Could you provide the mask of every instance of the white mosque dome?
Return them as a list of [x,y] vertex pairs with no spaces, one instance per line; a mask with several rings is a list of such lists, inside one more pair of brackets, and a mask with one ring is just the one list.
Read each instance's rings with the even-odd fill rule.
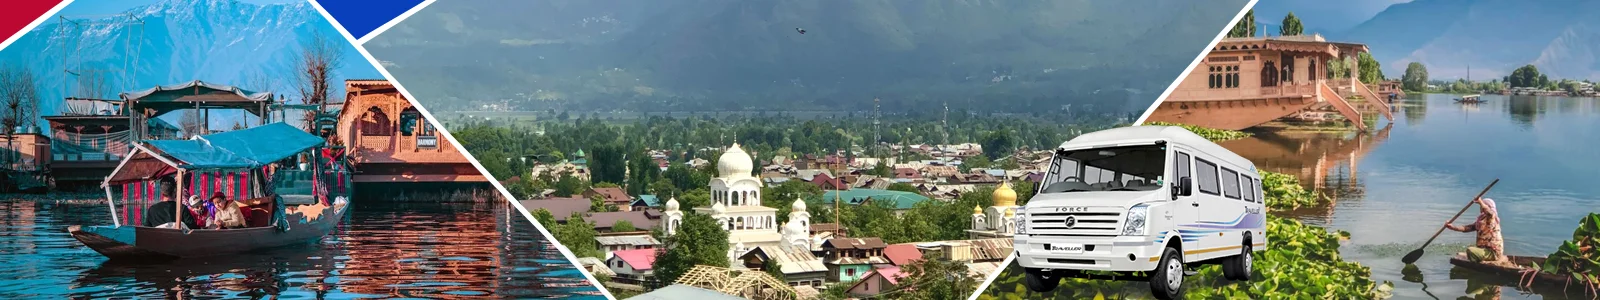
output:
[[669,199],[665,205],[667,211],[675,211],[679,210],[680,205],[678,201],[677,201],[675,197]]
[[711,209],[714,215],[720,215],[724,213],[725,213],[725,206],[720,202],[715,202],[711,207]]
[[806,205],[804,201],[800,199],[797,199],[792,205],[792,211],[795,212],[801,212],[806,211]]
[[734,177],[738,175],[749,176],[755,168],[751,156],[747,153],[736,143],[726,150],[718,159],[717,166],[720,176],[725,178]]

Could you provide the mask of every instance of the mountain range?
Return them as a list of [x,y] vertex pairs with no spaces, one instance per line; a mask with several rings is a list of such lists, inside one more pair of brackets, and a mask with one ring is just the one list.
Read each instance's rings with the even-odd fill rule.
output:
[[[133,7],[116,16],[79,17],[65,16],[70,23],[54,17],[30,31],[0,53],[0,62],[23,65],[34,72],[41,87],[41,115],[59,114],[65,96],[116,99],[118,93],[197,80],[237,86],[252,90],[266,90],[285,95],[295,95],[293,66],[299,57],[301,45],[308,37],[321,36],[343,44],[343,62],[334,74],[337,81],[347,78],[382,78],[375,68],[308,2],[260,5],[229,0],[166,0],[152,4]],[[110,86],[80,92],[76,78],[97,77],[98,73]],[[86,75],[70,76],[67,70]]]
[[1518,67],[1531,63],[1553,79],[1600,79],[1600,1],[1584,0],[1418,0],[1390,6],[1370,19],[1345,32],[1327,33],[1330,39],[1368,44],[1374,57],[1382,63],[1386,77],[1400,77],[1409,62],[1422,62],[1427,68],[1432,79],[1470,78],[1481,80],[1503,77]]
[[1056,0],[803,1],[684,0],[680,1],[565,0],[527,1],[489,0],[434,3],[364,45],[431,110],[468,110],[485,101],[521,100],[534,109],[659,110],[828,110],[871,109],[873,98],[882,98],[886,109],[917,109],[948,103],[953,108],[1024,112],[1053,111],[1067,106],[1118,113],[1144,110],[1240,10],[1246,0],[1197,2]]

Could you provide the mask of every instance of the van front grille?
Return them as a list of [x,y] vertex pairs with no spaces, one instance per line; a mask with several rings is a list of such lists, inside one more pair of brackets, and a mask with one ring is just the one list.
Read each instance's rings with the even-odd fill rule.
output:
[[[1119,207],[1087,207],[1080,211],[1068,212],[1058,211],[1057,207],[1029,207],[1027,211],[1029,235],[1077,236],[1099,236],[1116,235],[1120,233],[1123,209]],[[1068,219],[1072,220],[1072,224],[1068,224]]]

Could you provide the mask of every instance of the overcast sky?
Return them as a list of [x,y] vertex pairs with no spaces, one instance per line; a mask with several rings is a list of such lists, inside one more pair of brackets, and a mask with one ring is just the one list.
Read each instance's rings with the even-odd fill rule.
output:
[[1398,3],[1412,2],[1409,0],[1342,0],[1338,1],[1318,0],[1259,0],[1254,7],[1255,17],[1258,23],[1278,25],[1287,13],[1294,12],[1308,31],[1324,33],[1342,31],[1347,30],[1374,16],[1389,6]]

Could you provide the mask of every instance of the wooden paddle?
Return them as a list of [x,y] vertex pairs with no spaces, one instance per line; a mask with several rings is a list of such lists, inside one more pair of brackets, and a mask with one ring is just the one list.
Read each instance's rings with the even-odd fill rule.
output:
[[[1442,226],[1435,234],[1417,249],[1409,253],[1402,258],[1402,262],[1406,264],[1413,264],[1424,254],[1424,248],[1440,235],[1445,228]],[[1494,186],[1500,179],[1495,179],[1454,216],[1446,223],[1448,224],[1453,223],[1461,215],[1474,204],[1476,203],[1476,200],[1486,194],[1488,190]]]

